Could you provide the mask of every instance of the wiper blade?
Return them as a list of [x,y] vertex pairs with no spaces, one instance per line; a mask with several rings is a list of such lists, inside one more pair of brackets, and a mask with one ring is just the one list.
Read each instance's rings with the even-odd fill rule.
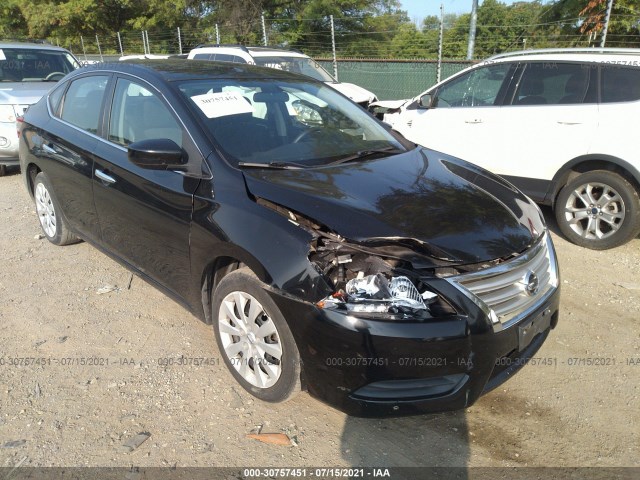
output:
[[251,162],[238,162],[238,166],[242,168],[251,168],[274,169],[289,169],[294,170],[308,168],[308,166],[291,162],[271,162],[267,163]]
[[396,147],[391,146],[386,148],[376,149],[371,149],[359,151],[353,154],[348,156],[329,163],[328,165],[336,165],[341,164],[355,160],[359,160],[378,154],[401,153],[406,152]]

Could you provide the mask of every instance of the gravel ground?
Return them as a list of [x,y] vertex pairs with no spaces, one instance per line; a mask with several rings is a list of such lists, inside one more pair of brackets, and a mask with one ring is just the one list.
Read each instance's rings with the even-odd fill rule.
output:
[[[551,360],[526,366],[517,376],[464,411],[397,419],[362,419],[349,417],[302,393],[286,404],[266,404],[255,400],[237,385],[221,362],[211,329],[168,298],[86,243],[59,248],[42,239],[34,208],[17,173],[0,179],[1,235],[0,310],[0,467],[25,466],[388,466],[559,466],[640,466],[639,443],[640,313],[640,238],[612,251],[591,251],[572,245],[554,233],[562,273],[561,321],[537,356]],[[260,425],[263,432],[288,434],[295,444],[290,447],[261,443],[246,436]],[[159,365],[158,359],[209,357],[210,365]],[[151,436],[134,450],[122,446],[143,431]],[[45,365],[13,365],[18,358],[45,358]]]

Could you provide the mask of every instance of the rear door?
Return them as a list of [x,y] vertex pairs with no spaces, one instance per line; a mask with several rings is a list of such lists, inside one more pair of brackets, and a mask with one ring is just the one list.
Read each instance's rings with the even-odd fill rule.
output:
[[476,159],[481,164],[489,164],[492,171],[506,177],[538,202],[545,198],[550,182],[561,167],[574,158],[589,154],[597,131],[598,121],[597,86],[597,67],[591,68],[589,64],[562,62],[537,62],[524,63],[512,96],[498,112],[491,111],[481,117],[490,136],[486,137],[493,147],[486,154],[491,156],[491,160]]
[[598,133],[594,137],[592,149],[594,155],[602,156],[607,155],[621,159],[630,164],[638,171],[640,171],[640,151],[635,140],[637,128],[636,120],[640,114],[640,67],[614,64],[602,64],[601,69],[601,98],[599,106],[599,120]]
[[108,116],[103,133],[107,140],[97,147],[94,169],[94,198],[102,234],[102,244],[140,271],[167,288],[178,297],[184,297],[190,271],[189,258],[189,236],[192,211],[192,196],[200,179],[183,172],[143,169],[128,161],[128,145],[136,141],[161,138],[168,138],[178,144],[189,157],[190,165],[199,168],[202,159],[182,124],[159,91],[142,80],[121,76],[116,78]]
[[71,81],[67,89],[59,88],[49,98],[49,107],[55,117],[47,124],[46,131],[41,131],[40,138],[34,139],[34,146],[37,148],[43,171],[47,174],[52,184],[53,190],[72,229],[90,240],[98,240],[100,236],[98,221],[93,201],[92,177],[95,148],[100,141],[98,134],[102,106],[105,98],[110,75],[102,73],[94,75],[86,75]]

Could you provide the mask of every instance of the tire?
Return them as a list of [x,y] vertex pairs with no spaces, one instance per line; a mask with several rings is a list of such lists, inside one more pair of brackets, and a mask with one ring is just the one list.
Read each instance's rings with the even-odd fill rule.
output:
[[264,290],[264,286],[248,268],[243,268],[230,273],[221,280],[214,292],[212,302],[213,327],[220,353],[233,376],[243,388],[256,397],[267,402],[281,402],[290,398],[301,389],[301,373],[299,352],[287,323],[276,304]]
[[60,206],[55,196],[48,178],[42,171],[36,175],[34,183],[34,197],[37,213],[43,233],[50,242],[56,245],[62,246],[78,242],[79,238],[70,231],[62,214]]
[[607,171],[598,170],[579,175],[564,186],[557,198],[554,209],[559,228],[570,241],[578,245],[595,250],[609,249],[626,243],[640,234],[640,202],[638,191],[625,179],[618,174]]
[[0,177],[5,176],[7,172],[7,166],[5,165],[0,165]]

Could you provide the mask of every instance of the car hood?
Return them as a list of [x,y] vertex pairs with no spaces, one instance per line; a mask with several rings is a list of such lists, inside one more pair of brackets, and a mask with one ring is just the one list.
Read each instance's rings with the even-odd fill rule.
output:
[[351,83],[331,82],[327,83],[333,88],[349,98],[354,102],[359,103],[370,102],[376,98],[375,94],[357,85]]
[[392,111],[397,110],[405,104],[411,100],[409,99],[403,99],[401,100],[394,100],[376,101],[371,103],[369,107],[377,107],[380,109],[387,111]]
[[247,169],[243,171],[248,190],[255,196],[280,205],[305,216],[355,243],[395,244],[428,246],[427,251],[442,253],[435,257],[446,258],[451,264],[468,264],[509,257],[526,249],[544,232],[545,226],[538,207],[506,181],[478,167],[445,154],[422,148],[417,148],[409,152],[380,159],[318,168],[293,170]]
[[4,83],[0,84],[0,104],[9,104],[30,105],[35,103],[53,87],[57,83],[49,82],[17,82],[13,83]]

